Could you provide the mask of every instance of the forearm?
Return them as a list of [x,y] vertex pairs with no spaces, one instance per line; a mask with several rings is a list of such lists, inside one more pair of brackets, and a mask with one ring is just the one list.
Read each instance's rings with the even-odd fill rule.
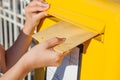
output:
[[28,59],[27,59],[24,57],[23,57],[16,63],[18,64],[16,64],[3,75],[0,79],[1,80],[22,80],[26,75],[30,70],[31,72],[31,69],[28,63]]
[[[13,45],[7,50],[6,51],[6,64],[8,69],[14,65],[21,57],[28,49],[28,48],[30,45],[32,39],[31,35],[28,34],[22,31]],[[26,36],[26,34],[27,34],[27,35]]]
[[42,1],[42,2],[38,0],[34,0],[30,3],[29,3],[27,7],[25,7],[25,12],[26,20],[25,24],[23,28],[23,32],[21,33],[20,34],[18,38],[14,44],[13,45],[13,46],[9,48],[6,52],[6,64],[8,69],[12,67],[21,57],[27,50],[30,44],[32,39],[31,35],[33,34],[35,27],[37,23],[35,22],[38,22],[47,15],[44,11],[48,9],[49,8],[49,4],[46,3]]

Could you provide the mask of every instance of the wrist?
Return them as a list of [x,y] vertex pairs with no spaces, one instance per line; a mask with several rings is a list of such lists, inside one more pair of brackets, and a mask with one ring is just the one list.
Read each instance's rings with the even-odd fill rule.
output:
[[24,27],[22,30],[25,35],[32,36],[34,32],[34,29],[32,29]]
[[33,69],[31,65],[32,62],[31,61],[29,58],[31,57],[26,53],[20,60],[19,63],[22,67],[23,71],[28,72],[29,72]]
[[4,74],[1,78],[3,80],[22,80],[27,74],[27,73],[31,71],[30,67],[27,63],[27,61],[23,56],[15,65]]
[[26,35],[32,35],[34,32],[35,27],[33,26],[31,25],[33,24],[31,24],[27,22],[24,24],[23,31]]
[[[23,63],[24,64],[23,67],[26,71],[31,71],[32,70],[35,69],[35,66],[34,63],[35,63],[34,58],[32,57],[33,55],[31,53],[29,53],[29,51],[27,53],[25,53],[25,55],[22,57],[23,59],[21,59],[21,62],[25,62]],[[24,63],[25,63],[25,64]]]

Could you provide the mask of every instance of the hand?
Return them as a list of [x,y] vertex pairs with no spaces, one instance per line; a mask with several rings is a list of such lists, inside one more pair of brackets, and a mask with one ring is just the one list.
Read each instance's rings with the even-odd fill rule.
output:
[[47,4],[47,3],[43,1],[34,0],[28,4],[26,8],[25,6],[25,12],[26,20],[25,25],[23,29],[24,33],[28,34],[32,34],[31,33],[34,29],[36,24],[43,18],[48,15],[46,14],[48,13],[43,12],[49,8],[49,4]]
[[62,60],[65,55],[63,53],[59,53],[55,51],[54,51],[53,47],[65,41],[65,39],[63,38],[55,38],[51,39],[47,41],[37,45],[34,47],[26,54],[29,61],[29,66],[33,68],[32,69],[40,67],[49,66],[59,66],[61,64]]

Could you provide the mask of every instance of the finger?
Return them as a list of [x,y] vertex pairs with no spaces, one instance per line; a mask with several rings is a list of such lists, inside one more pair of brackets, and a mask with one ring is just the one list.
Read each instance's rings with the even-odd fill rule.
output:
[[[42,2],[44,3],[45,1],[46,0],[36,0]],[[35,1],[37,1],[35,0],[33,0]]]
[[35,18],[36,16],[36,20],[39,20],[47,16],[48,16],[48,14],[44,12],[39,12],[41,13],[36,14]]
[[54,37],[56,38],[53,38],[49,40],[48,40],[45,42],[44,43],[45,48],[48,48],[46,49],[51,48],[65,41],[65,38],[60,38]]
[[68,50],[63,53],[64,55],[65,56],[71,52],[73,50],[71,49],[69,50]]
[[28,9],[26,10],[29,12],[39,12],[47,10],[49,7],[49,5],[43,7],[33,6],[35,7],[31,7]]
[[35,0],[33,1],[32,2],[27,5],[29,6],[44,6],[48,5],[47,2]]

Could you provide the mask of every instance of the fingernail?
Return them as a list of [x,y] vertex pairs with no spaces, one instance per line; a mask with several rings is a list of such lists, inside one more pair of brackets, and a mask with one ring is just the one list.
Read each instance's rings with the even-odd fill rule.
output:
[[61,38],[63,42],[64,40],[65,42],[66,38]]
[[65,41],[67,39],[65,38],[56,37],[57,39],[61,41]]
[[46,13],[43,15],[48,16],[48,14]]
[[50,8],[49,7],[49,4],[45,4],[44,7],[46,9]]
[[47,4],[44,5],[49,7],[49,4],[45,3]]
[[49,4],[47,2],[43,1],[41,2],[47,4]]

